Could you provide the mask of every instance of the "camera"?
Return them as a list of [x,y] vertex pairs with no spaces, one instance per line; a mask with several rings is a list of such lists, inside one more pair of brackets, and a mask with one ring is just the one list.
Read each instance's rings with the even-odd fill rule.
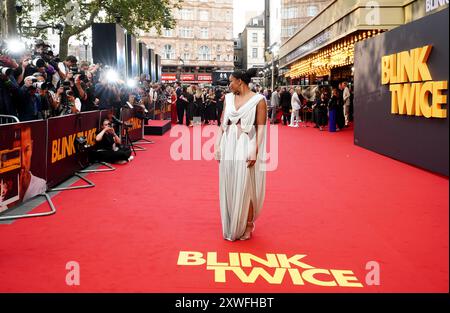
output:
[[71,90],[71,85],[70,81],[63,81],[62,86],[63,87],[65,92],[67,92],[67,91]]
[[77,136],[74,140],[75,146],[74,144],[76,152],[82,152],[91,147],[88,142],[86,137],[82,136],[78,137]]
[[31,86],[31,88],[34,88],[41,89],[46,86],[46,83],[44,82],[33,82]]
[[12,68],[1,66],[0,67],[0,73],[4,75],[9,76],[12,72]]
[[30,64],[34,67],[38,68],[43,67],[45,67],[45,62],[42,58],[38,56],[31,60]]

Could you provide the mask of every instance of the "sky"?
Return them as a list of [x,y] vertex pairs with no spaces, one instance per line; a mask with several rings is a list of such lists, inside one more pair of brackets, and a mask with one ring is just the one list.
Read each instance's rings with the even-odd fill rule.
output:
[[234,25],[233,34],[236,38],[238,34],[244,30],[247,21],[245,19],[245,13],[249,11],[257,11],[258,14],[264,12],[264,0],[234,0]]

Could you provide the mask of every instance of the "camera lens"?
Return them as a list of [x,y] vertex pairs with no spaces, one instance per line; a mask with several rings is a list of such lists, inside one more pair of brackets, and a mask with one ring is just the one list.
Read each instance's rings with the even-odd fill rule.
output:
[[4,75],[8,76],[12,73],[12,69],[7,67],[0,66],[0,73]]

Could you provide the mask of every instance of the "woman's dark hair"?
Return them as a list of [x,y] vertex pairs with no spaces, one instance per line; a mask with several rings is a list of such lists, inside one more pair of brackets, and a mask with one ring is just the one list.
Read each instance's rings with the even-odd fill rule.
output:
[[252,78],[257,76],[257,73],[259,71],[255,68],[251,68],[246,71],[244,70],[236,70],[236,71],[232,73],[232,76],[237,79],[241,79],[244,83],[248,85],[251,81]]

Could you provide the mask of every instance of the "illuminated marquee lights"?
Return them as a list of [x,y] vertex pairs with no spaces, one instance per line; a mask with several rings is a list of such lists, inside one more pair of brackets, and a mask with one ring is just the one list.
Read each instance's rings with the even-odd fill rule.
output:
[[290,77],[292,80],[303,76],[311,75],[324,76],[330,74],[331,69],[338,67],[341,67],[354,64],[354,47],[356,42],[365,40],[379,34],[384,31],[378,30],[373,30],[369,31],[365,31],[358,34],[348,36],[348,37],[329,46],[320,50],[315,54],[300,60],[293,64],[290,69],[286,74],[286,77]]

